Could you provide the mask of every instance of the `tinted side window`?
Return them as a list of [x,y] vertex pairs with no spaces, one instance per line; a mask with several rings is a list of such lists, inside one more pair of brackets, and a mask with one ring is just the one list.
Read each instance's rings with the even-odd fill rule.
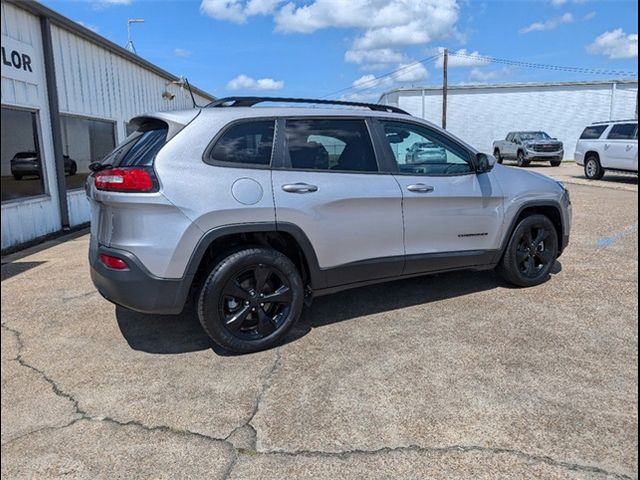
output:
[[428,129],[416,125],[393,121],[383,121],[382,123],[387,140],[397,163],[400,173],[415,175],[458,175],[472,173],[474,169],[470,163],[468,152],[459,146],[443,141],[439,135]]
[[167,125],[163,122],[154,122],[145,123],[136,130],[120,145],[103,159],[102,163],[106,165],[111,165],[115,167],[131,167],[135,166],[144,167],[148,167],[152,165],[156,155],[165,144],[168,130]]
[[377,163],[369,134],[364,120],[336,119],[287,119],[285,131],[291,168],[298,169],[327,170],[349,172],[374,172],[378,171]]
[[211,161],[246,165],[262,165],[266,166],[270,164],[271,160],[273,144],[275,123],[272,119],[265,121],[251,121],[237,124],[229,128],[216,143],[210,154]]
[[592,126],[586,127],[581,136],[580,135],[580,139],[599,139],[602,134],[606,129],[608,125],[598,125],[596,126]]
[[506,138],[506,141],[512,141],[514,139],[514,135],[513,133],[509,133]]
[[613,126],[608,136],[608,139],[618,139],[627,140],[634,139],[635,132],[638,125],[630,123],[631,124],[618,124]]

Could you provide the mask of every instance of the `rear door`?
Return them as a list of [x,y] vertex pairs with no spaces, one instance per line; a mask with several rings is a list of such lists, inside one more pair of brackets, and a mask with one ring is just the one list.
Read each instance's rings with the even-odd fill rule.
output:
[[[386,140],[387,152],[397,167],[394,175],[402,190],[405,237],[406,266],[403,273],[408,274],[468,266],[483,265],[490,262],[500,245],[503,216],[503,196],[501,188],[491,172],[477,175],[473,164],[472,153],[468,149],[436,130],[421,124],[396,120],[381,120],[379,132]],[[440,158],[433,156],[420,163],[405,163],[403,152],[417,142],[429,142],[441,147],[442,151]]]
[[284,131],[280,169],[275,163],[272,174],[277,222],[294,224],[303,230],[315,250],[320,268],[324,270],[328,287],[365,280],[401,275],[404,257],[403,246],[402,200],[400,188],[392,175],[380,173],[367,122],[364,118],[317,118],[303,117],[287,119],[279,123]]
[[609,168],[628,170],[637,170],[637,157],[638,153],[637,134],[637,123],[623,123],[613,125],[609,132],[604,146],[606,159],[604,167]]

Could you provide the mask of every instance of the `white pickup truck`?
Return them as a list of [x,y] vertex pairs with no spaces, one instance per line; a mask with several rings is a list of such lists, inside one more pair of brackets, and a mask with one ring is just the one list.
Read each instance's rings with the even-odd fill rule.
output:
[[618,121],[598,122],[586,127],[576,145],[575,156],[576,163],[584,167],[585,175],[588,179],[597,180],[603,178],[607,170],[638,173],[638,120],[628,120],[626,121]]
[[504,140],[493,141],[493,152],[499,163],[503,163],[504,159],[516,160],[519,167],[524,167],[528,166],[533,161],[549,161],[553,167],[560,166],[564,156],[564,152],[563,143],[550,136],[545,132],[541,131],[521,131],[517,132],[510,132]]

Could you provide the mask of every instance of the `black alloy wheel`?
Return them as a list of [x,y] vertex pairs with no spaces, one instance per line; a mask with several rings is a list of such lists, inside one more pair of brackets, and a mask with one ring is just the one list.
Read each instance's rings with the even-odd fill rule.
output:
[[284,274],[273,267],[263,264],[256,264],[242,271],[229,280],[222,290],[219,304],[220,314],[224,321],[225,328],[232,334],[238,338],[252,340],[264,338],[280,328],[291,309],[292,297],[291,288]]
[[553,234],[543,225],[531,225],[521,234],[516,253],[516,259],[519,272],[525,277],[531,279],[537,278],[545,269],[549,264],[555,260],[554,253],[547,248],[547,240]]
[[497,269],[504,279],[515,286],[528,287],[538,285],[547,280],[558,256],[559,248],[558,234],[555,227],[549,218],[544,215],[536,214],[524,218],[517,226],[506,249],[502,260]]
[[232,352],[247,353],[269,348],[277,344],[297,321],[302,311],[304,295],[303,283],[298,269],[288,257],[273,249],[261,247],[248,247],[228,254],[215,266],[205,281],[198,299],[198,316],[205,331],[217,344]]

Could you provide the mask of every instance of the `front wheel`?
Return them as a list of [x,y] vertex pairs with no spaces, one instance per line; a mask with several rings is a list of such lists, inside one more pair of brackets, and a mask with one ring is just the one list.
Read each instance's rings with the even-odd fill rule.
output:
[[523,151],[519,151],[517,155],[517,165],[520,167],[527,167],[530,165],[530,161],[527,160],[525,156]]
[[550,162],[552,167],[560,167],[562,162],[562,160],[560,159],[556,160],[553,160]]
[[495,149],[494,152],[494,156],[499,164],[503,164],[503,160],[504,161],[500,153],[500,151],[499,149]]
[[248,353],[272,347],[285,336],[297,321],[302,311],[304,292],[303,284],[299,272],[291,260],[280,252],[266,248],[248,248],[231,254],[220,262],[210,273],[201,290],[198,302],[198,316],[205,331],[217,344],[230,351],[240,353]]
[[508,282],[519,287],[529,287],[538,285],[546,281],[558,255],[559,247],[558,237],[554,225],[547,216],[537,214],[526,217],[517,226],[510,240],[498,269],[498,273]]

